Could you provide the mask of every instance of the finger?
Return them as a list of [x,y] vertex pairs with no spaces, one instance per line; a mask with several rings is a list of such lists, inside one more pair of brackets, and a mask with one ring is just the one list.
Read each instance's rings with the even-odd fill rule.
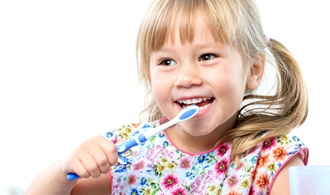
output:
[[118,152],[116,146],[113,142],[108,140],[104,138],[104,139],[101,140],[99,144],[100,148],[102,149],[104,154],[106,154],[108,161],[109,162],[111,166],[117,163],[118,161]]
[[83,164],[79,159],[77,160],[71,161],[68,159],[66,159],[62,161],[62,165],[61,165],[63,173],[66,175],[70,173],[75,173],[81,177],[87,178],[90,175]]
[[96,147],[91,149],[91,155],[96,163],[100,172],[104,174],[109,172],[111,165],[108,159],[108,157],[107,155],[99,145]]
[[89,155],[85,155],[82,159],[82,163],[85,168],[85,170],[89,173],[87,174],[82,175],[80,176],[86,178],[91,177],[96,178],[100,176],[101,175],[101,171],[100,171],[97,163],[91,155],[90,153]]

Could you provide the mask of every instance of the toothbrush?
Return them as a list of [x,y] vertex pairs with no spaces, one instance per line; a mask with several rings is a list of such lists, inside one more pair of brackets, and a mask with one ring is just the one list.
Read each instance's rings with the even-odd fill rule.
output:
[[[158,133],[174,125],[179,122],[181,122],[187,120],[191,118],[197,114],[199,110],[199,107],[195,105],[192,105],[187,107],[180,111],[178,115],[173,119],[161,125],[154,128],[149,129],[134,136],[130,139],[124,142],[118,144],[116,147],[118,151],[118,155],[120,155],[136,145],[143,143]],[[79,176],[75,173],[70,173],[68,174],[67,175],[67,180],[74,180],[79,178]]]

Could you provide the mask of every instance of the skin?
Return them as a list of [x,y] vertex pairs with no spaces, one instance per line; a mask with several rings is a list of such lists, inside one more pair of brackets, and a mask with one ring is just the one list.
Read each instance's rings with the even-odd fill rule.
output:
[[[198,100],[198,105],[203,107],[196,116],[189,120],[181,123],[166,130],[166,134],[174,144],[186,152],[197,153],[212,149],[217,143],[219,137],[234,126],[238,110],[241,104],[246,89],[253,90],[260,84],[264,69],[264,62],[244,61],[238,51],[220,42],[215,42],[200,16],[196,18],[195,36],[192,42],[181,43],[176,26],[162,48],[151,53],[150,72],[150,81],[154,97],[160,109],[168,119],[173,119],[182,108],[180,103]],[[24,194],[28,195],[49,194],[67,195],[71,194],[88,195],[107,195],[111,193],[109,173],[111,166],[117,162],[118,156],[115,144],[98,135],[85,141],[68,157],[49,167],[33,180]],[[297,155],[285,165],[276,178],[270,195],[282,195],[289,194],[289,182],[288,169],[292,166],[303,166],[301,158]],[[84,179],[72,181],[66,180],[66,173],[75,172]],[[200,97],[205,99],[203,101],[199,102]]]

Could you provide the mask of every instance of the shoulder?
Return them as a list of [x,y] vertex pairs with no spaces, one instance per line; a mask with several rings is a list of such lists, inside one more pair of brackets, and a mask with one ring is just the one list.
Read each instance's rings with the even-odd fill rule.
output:
[[279,194],[280,195],[285,194],[289,194],[290,192],[290,182],[289,171],[290,167],[299,166],[304,166],[304,163],[302,158],[298,155],[294,155],[293,157],[289,159],[286,163],[282,165],[281,169],[279,170],[274,178],[272,183],[269,189],[271,195],[275,195]]
[[277,162],[279,167],[290,159],[294,156],[298,154],[301,155],[301,159],[302,157],[304,163],[307,164],[308,158],[308,149],[300,138],[293,134],[287,134],[271,138],[263,142],[261,148],[260,152],[260,156],[267,156],[273,162]]
[[259,144],[258,156],[256,160],[256,165],[255,178],[253,188],[263,191],[265,190],[268,191],[273,188],[272,187],[276,178],[278,177],[280,172],[282,173],[285,169],[283,169],[289,167],[290,163],[294,166],[293,162],[300,162],[301,165],[305,164],[306,166],[308,159],[308,149],[302,141],[296,135],[290,134],[287,134],[271,138],[265,141],[260,145]]

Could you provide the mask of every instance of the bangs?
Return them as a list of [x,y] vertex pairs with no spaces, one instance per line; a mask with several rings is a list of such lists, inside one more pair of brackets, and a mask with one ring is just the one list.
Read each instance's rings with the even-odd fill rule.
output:
[[180,40],[182,43],[189,42],[193,42],[195,31],[198,27],[196,24],[196,14],[200,14],[208,27],[210,32],[215,40],[225,43],[229,43],[228,35],[229,29],[226,28],[228,22],[222,16],[227,14],[215,13],[215,8],[208,1],[194,0],[187,1],[177,0],[168,0],[166,3],[153,10],[159,10],[150,14],[145,21],[146,26],[143,28],[145,29],[144,34],[145,39],[141,42],[144,46],[139,49],[144,49],[145,54],[160,49],[166,41],[174,42],[175,35],[179,30]]

